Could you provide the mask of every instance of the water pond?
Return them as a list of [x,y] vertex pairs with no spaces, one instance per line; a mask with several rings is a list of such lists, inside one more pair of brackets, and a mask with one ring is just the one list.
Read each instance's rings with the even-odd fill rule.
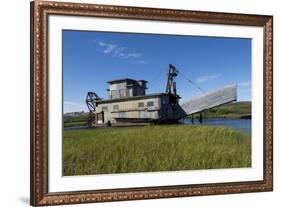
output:
[[[229,127],[238,130],[245,133],[251,134],[251,119],[222,119],[218,118],[216,119],[203,119],[203,121],[202,125],[211,125]],[[190,124],[192,124],[190,119],[182,119],[180,122],[184,124],[192,125]],[[201,125],[198,120],[194,120],[194,125]]]

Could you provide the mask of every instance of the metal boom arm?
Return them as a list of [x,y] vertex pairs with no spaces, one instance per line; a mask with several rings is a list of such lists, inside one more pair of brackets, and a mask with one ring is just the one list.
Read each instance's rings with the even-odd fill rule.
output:
[[97,101],[102,99],[94,92],[88,92],[86,98],[86,103],[89,111],[88,122],[88,126],[91,126],[95,121],[96,102]]
[[96,108],[96,104],[95,102],[99,100],[101,100],[101,98],[94,92],[88,92],[86,98],[86,102],[88,109],[90,113],[94,113]]
[[170,64],[169,65],[168,76],[167,80],[166,89],[166,93],[171,94],[172,92],[175,96],[177,95],[176,88],[176,81],[175,83],[174,78],[178,75],[178,71],[177,71],[176,67]]

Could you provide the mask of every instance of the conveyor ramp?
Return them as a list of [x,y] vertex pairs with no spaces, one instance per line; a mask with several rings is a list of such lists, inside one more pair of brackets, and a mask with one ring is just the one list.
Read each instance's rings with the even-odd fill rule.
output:
[[238,100],[237,99],[237,86],[238,85],[234,84],[232,85],[226,86],[222,88],[215,91],[209,92],[206,93],[202,95],[191,99],[180,104],[182,108],[186,113],[188,115],[189,115],[203,111],[218,106]]

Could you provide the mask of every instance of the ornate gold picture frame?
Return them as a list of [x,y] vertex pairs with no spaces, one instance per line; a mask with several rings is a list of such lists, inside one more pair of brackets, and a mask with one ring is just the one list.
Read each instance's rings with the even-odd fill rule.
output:
[[[239,193],[273,191],[273,17],[271,16],[197,11],[162,9],[134,7],[71,3],[39,1],[31,2],[31,118],[31,176],[30,174],[31,188],[30,196],[31,205],[42,206],[47,205],[70,204],[100,202],[134,200],[195,196]],[[203,24],[214,25],[232,25],[258,27],[263,29],[263,84],[263,106],[263,152],[263,175],[263,179],[258,180],[231,182],[188,184],[160,186],[117,188],[72,191],[54,192],[49,191],[49,110],[49,16],[61,16],[86,17],[96,17],[114,19],[124,19],[167,22]]]

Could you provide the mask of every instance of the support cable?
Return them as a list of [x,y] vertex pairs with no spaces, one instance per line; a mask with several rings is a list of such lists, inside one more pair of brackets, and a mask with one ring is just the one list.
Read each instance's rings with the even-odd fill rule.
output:
[[183,78],[195,87],[203,93],[205,93],[205,92],[201,87],[196,84],[191,80],[185,76],[182,72],[180,72],[178,73],[182,75],[182,79]]

